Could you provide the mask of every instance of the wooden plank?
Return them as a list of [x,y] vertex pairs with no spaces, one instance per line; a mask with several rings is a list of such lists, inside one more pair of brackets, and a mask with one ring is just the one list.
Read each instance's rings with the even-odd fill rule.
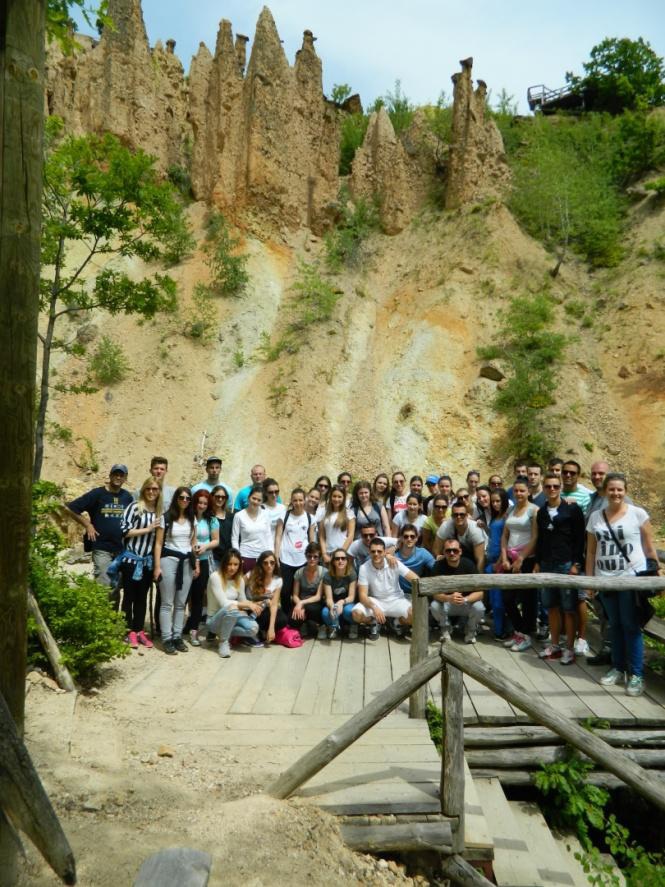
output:
[[[427,657],[429,636],[429,599],[419,595],[419,579],[414,579],[412,586],[412,638],[410,646],[410,666],[414,666]],[[422,686],[409,698],[409,713],[412,718],[424,718],[427,694],[427,686]]]
[[[470,749],[466,749],[466,757],[471,768],[489,768],[496,767],[500,769],[509,768],[521,769],[528,768],[536,769],[542,764],[564,761],[568,756],[568,749],[564,744],[555,746],[527,746],[523,747]],[[621,749],[621,754],[645,767],[658,768],[665,768],[665,749]],[[588,756],[581,754],[585,760]]]
[[[563,740],[557,734],[545,727],[534,725],[517,725],[509,727],[478,727],[471,726],[465,729],[464,739],[466,748],[505,748],[513,746],[544,745],[562,744]],[[665,729],[647,728],[645,729],[598,729],[594,731],[599,737],[613,746],[624,747],[665,747]]]
[[318,642],[316,640],[302,677],[302,683],[292,709],[293,713],[331,713],[332,701],[342,645],[338,643]]
[[375,785],[379,784],[390,785],[401,784],[405,785],[418,784],[427,784],[436,787],[439,776],[439,765],[411,760],[400,764],[388,763],[355,762],[351,763],[331,765],[312,778],[308,784],[298,791],[300,797],[309,797],[331,792],[345,787]]
[[[246,730],[274,732],[283,729],[332,729],[346,721],[347,717],[343,715],[328,713],[307,714],[285,713],[279,715],[243,713],[227,713],[220,719],[207,718],[205,710],[196,724],[210,728],[229,730]],[[412,720],[406,715],[397,711],[393,711],[376,723],[369,732],[360,737],[357,742],[372,741],[368,739],[378,731],[397,729],[417,735],[424,734],[423,724]]]
[[364,706],[370,703],[376,696],[387,688],[393,681],[388,638],[381,635],[376,641],[366,641],[365,662]]
[[477,786],[465,759],[464,764],[465,781],[464,785],[465,801],[465,818],[464,822],[465,846],[467,853],[474,851],[491,850],[493,843],[489,830],[487,816],[477,789]]
[[[410,652],[411,646],[408,640],[404,639],[399,639],[391,635],[388,639],[388,646],[390,657],[392,679],[395,680],[408,672],[411,667],[411,657]],[[399,711],[409,714],[410,718],[413,719],[411,711],[411,697],[400,704]],[[423,689],[424,698],[426,703],[427,695],[427,685]]]
[[[532,681],[529,673],[521,668],[520,661],[525,654],[514,654],[497,643],[488,638],[476,645],[476,650],[481,659],[494,667],[498,668],[508,677],[523,687],[526,691],[542,697],[541,687]],[[511,706],[515,723],[523,723],[529,720],[523,712]]]
[[490,779],[476,779],[475,783],[479,798],[487,821],[494,846],[494,856],[493,869],[497,883],[519,887],[533,887],[540,883],[535,861],[538,855],[533,855],[517,826],[512,812],[498,780]]
[[362,708],[364,700],[365,658],[365,650],[366,642],[362,640],[352,641],[345,639],[341,641],[341,651],[331,707],[332,714],[353,714]]
[[636,725],[656,725],[665,723],[665,708],[647,696],[637,697],[628,697],[625,692],[625,687],[621,685],[604,686],[599,683],[600,678],[607,671],[607,667],[594,667],[583,661],[579,666],[596,681],[600,691],[609,695],[619,702],[633,717]]
[[[503,699],[491,690],[465,674],[464,679],[464,684],[468,692],[480,722],[489,724],[494,723],[512,723],[515,718],[514,710],[507,701]],[[469,655],[478,657],[480,660],[480,655],[474,646],[465,644],[464,649]],[[455,641],[446,643],[446,647],[451,644],[455,645]]]
[[568,865],[566,857],[562,856],[537,804],[520,801],[510,801],[509,805],[514,817],[519,832],[532,850],[538,873],[539,883],[549,887],[589,887],[586,878],[581,882],[575,879]]
[[[588,879],[579,861],[575,857],[575,853],[585,856],[585,851],[576,835],[571,833],[564,833],[557,830],[553,829],[551,833],[561,855],[567,862],[568,867],[572,874],[576,884],[584,885],[585,887],[589,884]],[[617,887],[621,887],[625,884],[625,880],[616,867],[614,873],[618,877]]]
[[464,851],[464,787],[465,783],[462,702],[462,672],[458,669],[448,665],[441,672],[442,685],[443,715],[445,727],[443,738],[440,778],[441,810],[443,814],[456,820],[453,829],[453,849],[456,854]]
[[447,854],[452,852],[450,822],[441,821],[437,823],[412,823],[362,826],[342,825],[340,830],[343,841],[354,851],[370,853],[390,853],[430,851]]
[[[228,710],[233,713],[250,713],[260,696],[272,670],[275,668],[280,650],[269,649],[251,650],[253,668],[248,671],[247,675]],[[218,673],[218,677],[224,680],[224,675]],[[261,656],[254,656],[258,651]],[[232,655],[230,662],[233,662],[234,656]],[[208,699],[215,699],[213,695]],[[290,652],[284,649],[284,653]],[[225,663],[220,663],[221,667]]]
[[314,647],[313,642],[306,642],[299,648],[284,650],[285,655],[281,654],[264,684],[261,692],[252,709],[254,713],[277,714],[291,712],[301,687],[302,677]]
[[582,720],[592,717],[591,709],[575,695],[571,694],[569,689],[558,673],[549,668],[547,663],[539,658],[535,650],[530,650],[520,654],[509,654],[515,657],[516,664],[532,684],[539,687],[541,696],[535,697],[550,705],[555,711],[564,716],[578,720]]
[[[497,768],[480,769],[474,768],[473,773],[474,779],[480,779],[497,778],[505,787],[521,787],[533,785],[533,776],[536,771],[516,770],[505,770]],[[593,770],[585,776],[585,781],[590,784],[609,789],[614,789],[618,787],[625,787],[625,782],[614,775],[601,771]],[[665,770],[644,769],[650,778],[665,782]]]
[[341,815],[394,815],[440,813],[440,802],[438,794],[438,785],[430,782],[414,784],[380,782],[375,784],[345,786],[335,791],[309,797],[308,801],[329,812]]
[[[577,698],[590,709],[594,717],[605,720],[610,720],[614,723],[629,726],[635,723],[634,715],[626,708],[618,698],[604,692],[602,686],[597,682],[592,680],[577,662],[563,667],[560,660],[545,662],[551,670],[555,672]],[[577,657],[582,660],[586,657]]]

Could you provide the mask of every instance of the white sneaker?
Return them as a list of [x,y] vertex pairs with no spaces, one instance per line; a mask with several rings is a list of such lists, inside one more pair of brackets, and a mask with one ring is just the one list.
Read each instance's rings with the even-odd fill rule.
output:
[[222,658],[228,658],[231,656],[231,652],[230,645],[228,641],[221,641],[219,645],[219,656]]
[[561,665],[569,665],[575,663],[575,655],[574,651],[569,649],[570,648],[565,648],[562,652],[561,661],[560,659]]
[[587,641],[583,638],[576,638],[574,645],[574,654],[579,655],[587,656],[592,655]]
[[440,640],[444,642],[448,642],[451,641],[451,635],[449,630],[443,630],[440,636]]
[[464,638],[464,642],[467,644],[476,644],[477,641],[476,636],[474,633],[467,633]]

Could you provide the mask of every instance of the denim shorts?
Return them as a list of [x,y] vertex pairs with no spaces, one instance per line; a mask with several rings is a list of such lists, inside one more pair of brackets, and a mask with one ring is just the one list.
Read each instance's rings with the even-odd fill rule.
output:
[[[579,593],[577,589],[573,588],[556,588],[544,587],[541,593],[541,605],[547,609],[560,607],[566,613],[576,612],[579,599]],[[572,566],[571,562],[560,564],[542,562],[540,565],[541,572],[546,573],[568,574]]]

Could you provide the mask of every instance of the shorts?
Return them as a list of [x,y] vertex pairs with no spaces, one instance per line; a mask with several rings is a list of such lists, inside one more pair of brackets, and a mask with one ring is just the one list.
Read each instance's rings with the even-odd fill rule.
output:
[[561,589],[560,588],[542,588],[542,605],[547,609],[556,608],[560,608],[566,613],[576,612],[578,603],[578,593],[577,589],[567,588]]
[[[405,597],[380,600],[369,595],[369,601],[374,605],[379,607],[386,617],[391,618],[408,618],[411,608],[411,604]],[[357,612],[369,617],[373,616],[372,610],[361,603],[356,603],[352,612]]]

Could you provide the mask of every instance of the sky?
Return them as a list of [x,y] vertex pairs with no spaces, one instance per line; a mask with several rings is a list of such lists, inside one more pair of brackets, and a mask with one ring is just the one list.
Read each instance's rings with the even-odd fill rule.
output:
[[[348,84],[354,92],[359,92],[365,106],[395,87],[395,81],[400,79],[402,93],[415,104],[435,102],[443,89],[450,98],[452,91],[450,76],[459,69],[459,59],[474,56],[474,77],[485,80],[494,98],[504,89],[513,96],[521,113],[528,113],[526,94],[528,86],[542,84],[554,89],[565,84],[565,71],[580,73],[592,47],[606,37],[644,37],[660,57],[665,55],[665,6],[661,0],[556,0],[543,4],[519,1],[479,0],[452,3],[448,0],[354,0],[326,0],[272,0],[269,5],[291,64],[302,41],[302,31],[309,28],[317,38],[316,49],[323,62],[324,90],[329,96],[334,84]],[[143,0],[143,12],[150,43],[174,37],[177,53],[186,71],[202,40],[213,53],[219,20],[229,18],[235,31],[253,38],[256,21],[264,2],[244,0]]]

